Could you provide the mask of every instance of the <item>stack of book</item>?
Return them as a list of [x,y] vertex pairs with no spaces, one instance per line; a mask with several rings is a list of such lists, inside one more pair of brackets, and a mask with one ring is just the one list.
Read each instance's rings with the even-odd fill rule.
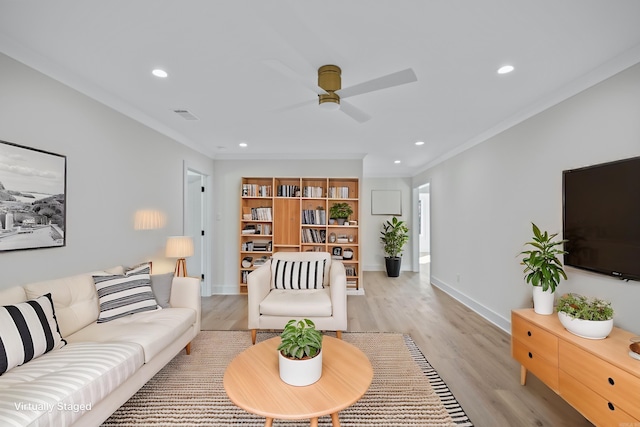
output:
[[299,197],[300,193],[300,187],[296,185],[278,185],[277,190],[277,196],[280,197]]
[[251,208],[251,216],[252,220],[272,221],[272,208],[270,207],[257,207],[255,208]]
[[349,187],[330,187],[328,193],[328,197],[331,198],[349,198]]
[[322,230],[314,229],[307,228],[302,230],[302,239],[303,243],[326,243],[326,230]]
[[242,184],[242,191],[241,195],[244,197],[271,197],[272,189],[270,185],[246,184]]
[[302,210],[302,224],[322,225],[326,225],[326,212],[324,209],[308,210]]
[[304,187],[303,188],[302,197],[311,198],[320,198],[324,197],[324,191],[323,187],[317,186],[306,186]]

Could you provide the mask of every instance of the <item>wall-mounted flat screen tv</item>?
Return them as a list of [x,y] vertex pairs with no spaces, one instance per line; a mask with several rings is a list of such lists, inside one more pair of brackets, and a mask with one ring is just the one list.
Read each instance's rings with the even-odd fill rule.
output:
[[629,280],[640,280],[640,157],[628,159],[576,169],[563,171],[563,237],[569,241],[565,243],[565,250],[569,252],[563,257],[565,265]]

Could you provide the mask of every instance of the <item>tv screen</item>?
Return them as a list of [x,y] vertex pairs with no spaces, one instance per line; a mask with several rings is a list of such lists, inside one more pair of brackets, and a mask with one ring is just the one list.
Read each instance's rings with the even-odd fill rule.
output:
[[640,280],[640,157],[628,159],[577,169],[563,171],[563,237],[569,241],[565,243],[564,265],[570,266],[630,280]]

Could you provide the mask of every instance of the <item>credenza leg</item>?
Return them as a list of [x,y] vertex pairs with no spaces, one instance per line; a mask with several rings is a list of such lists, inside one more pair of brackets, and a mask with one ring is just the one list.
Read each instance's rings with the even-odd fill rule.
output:
[[520,376],[520,382],[522,386],[526,385],[527,370],[525,366],[521,365]]

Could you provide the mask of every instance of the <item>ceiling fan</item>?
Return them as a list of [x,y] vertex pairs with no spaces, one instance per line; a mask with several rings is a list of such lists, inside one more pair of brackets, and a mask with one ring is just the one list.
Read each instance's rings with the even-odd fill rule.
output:
[[[410,68],[383,76],[345,88],[341,88],[341,68],[335,65],[323,65],[318,70],[317,86],[297,74],[287,66],[276,60],[265,61],[270,67],[290,78],[294,79],[317,94],[319,107],[330,110],[340,110],[355,120],[361,123],[368,121],[371,116],[343,99],[350,97],[417,81],[416,73]],[[313,100],[293,105],[285,109],[295,108],[317,102]]]

